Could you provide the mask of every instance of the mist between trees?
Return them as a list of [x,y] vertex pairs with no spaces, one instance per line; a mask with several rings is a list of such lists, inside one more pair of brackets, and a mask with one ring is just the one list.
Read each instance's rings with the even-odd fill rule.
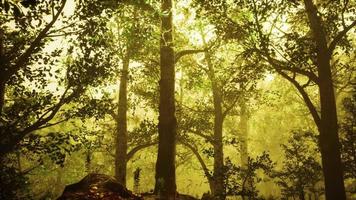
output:
[[277,0],[273,1],[261,0],[94,0],[0,0],[0,199],[57,199],[62,193],[65,186],[79,181],[88,174],[107,174],[136,194],[154,194],[156,199],[180,199],[187,198],[210,199],[316,199],[339,200],[356,198],[356,78],[355,68],[356,64],[356,0]]

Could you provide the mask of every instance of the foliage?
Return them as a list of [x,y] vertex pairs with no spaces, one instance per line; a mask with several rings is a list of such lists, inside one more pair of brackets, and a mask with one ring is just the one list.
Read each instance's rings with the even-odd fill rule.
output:
[[83,129],[82,130],[63,133],[64,132],[50,132],[45,135],[40,135],[32,134],[24,140],[21,144],[21,152],[23,155],[27,155],[31,158],[36,158],[38,162],[43,163],[44,157],[49,157],[54,163],[63,167],[65,160],[66,156],[69,156],[73,153],[79,151],[83,149],[89,149],[93,151],[101,146],[102,140],[102,136],[97,132],[91,132],[87,130]]
[[322,170],[320,162],[314,156],[320,154],[317,146],[316,145],[317,143],[316,138],[313,133],[300,131],[296,131],[292,133],[292,137],[288,140],[288,144],[282,146],[284,151],[285,157],[282,169],[273,173],[273,177],[277,178],[276,183],[281,186],[282,194],[286,199],[290,197],[298,196],[299,198],[304,197],[306,191],[315,192],[319,193],[320,188],[317,188],[317,183],[322,181]]
[[[80,118],[84,121],[90,117],[102,118],[106,102],[104,98],[99,100],[92,96],[89,90],[93,87],[99,87],[112,76],[112,64],[104,50],[107,45],[106,38],[94,37],[92,30],[94,26],[96,35],[101,31],[106,31],[106,22],[92,16],[84,19],[78,14],[69,17],[62,12],[67,1],[58,1],[45,0],[24,5],[26,1],[21,2],[22,4],[13,4],[12,10],[1,10],[1,52],[0,56],[1,64],[1,89],[6,92],[1,94],[4,101],[1,105],[0,140],[2,160],[17,148],[31,159],[42,161],[48,155],[56,164],[63,165],[66,156],[84,147],[89,148],[94,148],[88,138],[92,130],[81,130],[80,136],[68,127],[60,131],[46,131],[46,129],[62,123],[67,123],[71,119]],[[66,39],[62,37],[61,41],[67,45],[52,48],[47,48],[59,41],[54,38],[63,36],[71,36]],[[18,14],[18,9],[27,10],[25,12]],[[60,22],[62,27],[57,27],[56,22]],[[96,62],[102,60],[101,64]],[[15,182],[17,177],[13,176]]]
[[[0,166],[0,199],[30,199],[30,198],[26,192],[28,185],[27,178],[13,166],[7,166],[3,163],[1,163]],[[20,196],[21,194],[25,194],[27,196]]]
[[263,172],[266,175],[270,175],[275,165],[269,156],[268,152],[264,152],[255,158],[248,157],[248,161],[246,167],[235,165],[228,157],[225,163],[226,172],[225,173],[225,181],[227,193],[229,195],[236,195],[244,197],[248,197],[248,199],[260,199],[259,196],[258,191],[256,188],[256,184],[260,183],[263,180],[259,177],[261,176],[259,172]]
[[[73,183],[87,172],[113,173],[113,154],[116,130],[118,81],[124,59],[130,59],[128,78],[128,171],[128,180],[132,180],[134,168],[142,169],[139,186],[148,190],[152,185],[156,148],[144,149],[157,144],[157,117],[159,96],[160,64],[160,21],[159,0],[123,0],[117,1],[83,0],[38,0],[0,0],[0,161],[0,199],[32,198],[23,195],[29,192],[32,197],[46,195],[55,198],[65,184]],[[312,132],[317,130],[318,123],[313,124],[311,119],[321,116],[319,71],[317,65],[317,43],[310,27],[307,10],[302,1],[230,0],[185,0],[175,1],[173,11],[176,66],[175,95],[178,130],[177,143],[185,148],[177,148],[176,165],[179,179],[178,190],[198,195],[210,188],[214,179],[214,144],[222,144],[224,153],[225,185],[227,194],[257,199],[270,195],[276,196],[281,188],[283,198],[324,193],[319,185],[324,181],[321,172],[319,142]],[[355,100],[355,42],[354,31],[356,6],[355,1],[317,1],[316,6],[328,43],[333,85],[337,94],[339,130],[344,176],[347,185],[355,183]],[[240,144],[238,126],[242,113],[241,104],[245,104],[250,120],[247,125],[249,132],[247,142],[249,159],[247,166],[238,165]],[[214,135],[215,110],[221,105],[222,140]],[[274,182],[266,181],[262,177],[272,177]],[[53,188],[45,188],[50,183]],[[20,159],[14,159],[16,153]]]
[[[70,20],[62,13],[65,1],[61,1],[56,4],[51,1],[42,1],[32,6],[29,12],[19,20],[8,15],[0,19],[5,21],[2,28],[5,37],[4,52],[1,56],[5,61],[5,70],[8,69],[9,74],[3,74],[2,79],[5,83],[6,93],[4,95],[5,103],[2,107],[1,124],[1,145],[5,148],[3,153],[7,153],[12,150],[28,135],[37,130],[47,128],[67,121],[72,118],[99,114],[88,109],[82,109],[89,105],[93,105],[92,109],[102,110],[90,94],[86,93],[87,89],[91,87],[98,87],[113,74],[111,68],[112,64],[109,55],[104,51],[107,38],[95,37],[92,30],[94,26],[97,34],[106,30],[106,22],[95,17],[82,20],[74,15]],[[79,35],[68,39],[70,46],[49,51],[45,49],[45,45],[53,41],[51,35],[55,33],[60,34],[67,26],[76,29]],[[62,15],[61,22],[65,24],[63,28],[55,29],[54,24],[58,19]],[[63,50],[72,55],[63,60]],[[48,23],[45,16],[53,14],[52,21]],[[15,23],[16,29],[9,28],[11,23]],[[49,85],[56,84],[54,92]],[[70,109],[76,104],[76,109]],[[96,60],[103,60],[98,64]],[[73,26],[74,22],[78,26]],[[63,106],[68,104],[72,106]]]
[[356,177],[356,166],[355,161],[356,147],[356,132],[355,134],[356,126],[356,94],[354,93],[353,92],[352,96],[344,98],[342,102],[345,115],[340,125],[341,142],[340,140],[340,142],[342,147],[341,150],[342,154],[341,155],[343,161],[344,167],[345,178],[351,178],[351,179]]

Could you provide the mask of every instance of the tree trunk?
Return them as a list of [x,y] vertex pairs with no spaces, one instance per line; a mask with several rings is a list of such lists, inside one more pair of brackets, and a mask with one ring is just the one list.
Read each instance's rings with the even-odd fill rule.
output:
[[21,174],[22,170],[22,166],[21,157],[21,153],[22,152],[18,151],[17,150],[16,155],[18,167],[18,170]]
[[222,114],[220,111],[219,107],[221,107],[221,103],[217,110],[215,110],[214,129],[214,174],[213,172],[214,187],[212,193],[216,199],[222,200],[225,199],[225,195],[224,174],[224,160],[223,150],[222,135],[223,119]]
[[117,139],[116,143],[115,162],[115,177],[122,185],[126,186],[126,182],[127,160],[127,105],[127,88],[128,70],[130,61],[128,53],[123,60],[123,68],[121,72],[120,82],[119,99],[118,105],[117,128]]
[[208,51],[205,55],[208,67],[208,75],[211,82],[211,87],[213,95],[214,113],[214,139],[213,143],[214,153],[214,168],[213,179],[214,183],[213,186],[212,194],[215,198],[220,200],[225,199],[226,193],[225,195],[224,174],[224,163],[223,144],[222,140],[223,134],[223,125],[224,119],[222,107],[223,102],[222,97],[222,92],[217,80],[216,80],[214,68]]
[[[240,147],[240,160],[242,169],[246,170],[246,173],[248,170],[248,142],[248,130],[249,132],[248,126],[249,114],[246,105],[246,103],[243,99],[240,105],[240,118],[239,127]],[[246,177],[246,181],[243,182],[242,189],[242,198],[244,199],[246,195],[250,193],[251,191],[252,186],[252,182],[251,177]]]
[[91,173],[92,169],[92,157],[93,155],[90,149],[87,149],[87,151],[85,153],[86,160],[85,165],[86,173],[89,174]]
[[134,172],[134,185],[133,192],[137,194],[141,191],[139,191],[140,186],[140,182],[141,176],[140,178],[141,172],[141,168],[136,168],[136,170]]
[[342,200],[346,199],[345,189],[343,179],[342,165],[340,153],[340,146],[338,133],[338,129],[335,97],[331,72],[331,67],[330,63],[331,57],[329,53],[325,30],[317,13],[317,9],[312,0],[304,0],[306,11],[308,16],[310,29],[312,30],[313,35],[317,48],[317,54],[316,61],[318,70],[319,80],[320,106],[320,123],[318,127],[320,135],[319,141],[322,159],[322,162],[325,186],[325,195],[327,200]]
[[319,68],[319,73],[320,83],[319,87],[320,93],[321,115],[321,121],[319,129],[320,135],[319,140],[321,152],[323,170],[325,182],[325,191],[327,200],[335,199],[339,199],[341,200],[346,199],[344,184],[343,180],[342,163],[340,153],[340,146],[338,132],[338,125],[337,120],[336,105],[332,81],[330,67],[330,63],[325,63],[328,65],[321,65]]
[[161,22],[162,20],[161,29],[160,54],[160,69],[161,79],[159,83],[160,89],[159,120],[158,128],[159,136],[158,152],[156,165],[155,186],[155,193],[159,195],[159,199],[169,200],[171,199],[175,199],[176,193],[175,157],[176,153],[176,129],[177,123],[175,115],[175,99],[174,95],[175,89],[175,72],[172,28],[173,28],[172,21],[172,0],[162,0],[161,8],[162,10]]
[[298,195],[299,200],[305,200],[305,193],[303,188],[301,188],[303,187],[299,188]]
[[239,132],[240,142],[240,154],[241,166],[246,169],[247,169],[248,165],[248,140],[247,142],[248,136],[248,115],[246,106],[245,102],[241,102],[240,105],[240,109],[241,109],[239,126],[240,134]]
[[4,46],[4,35],[3,31],[0,27],[0,116],[2,115],[2,111],[5,103],[5,93],[6,83],[5,68],[6,68],[5,64],[5,60],[4,51],[5,53]]
[[[2,77],[0,77],[0,117],[2,114],[3,109],[5,102],[5,92],[6,84],[5,79],[4,81]],[[0,72],[1,74],[2,69]]]

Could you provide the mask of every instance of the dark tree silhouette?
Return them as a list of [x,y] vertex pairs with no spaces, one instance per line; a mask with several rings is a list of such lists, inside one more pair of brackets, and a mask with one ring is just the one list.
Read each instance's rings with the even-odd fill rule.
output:
[[162,14],[161,19],[162,23],[161,25],[160,58],[161,79],[159,83],[160,88],[159,91],[160,95],[159,108],[159,122],[158,126],[159,138],[158,152],[156,166],[156,178],[155,191],[159,196],[159,198],[167,200],[171,199],[175,199],[176,193],[175,155],[176,153],[176,131],[177,123],[175,115],[175,97],[174,93],[175,89],[175,63],[173,45],[173,35],[172,12],[172,0],[162,0],[161,9]]

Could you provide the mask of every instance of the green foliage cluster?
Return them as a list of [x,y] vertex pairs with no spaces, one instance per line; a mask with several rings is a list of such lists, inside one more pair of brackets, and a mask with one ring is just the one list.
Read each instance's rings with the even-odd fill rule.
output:
[[[29,187],[27,178],[22,175],[16,168],[16,167],[11,166],[7,166],[3,163],[0,167],[0,198],[3,199],[23,199],[27,198],[30,199],[28,195],[27,197],[25,190],[26,192],[28,185]],[[23,196],[21,196],[21,194],[26,194]]]
[[341,134],[341,138],[340,142],[342,146],[342,153],[341,155],[343,160],[344,166],[344,173],[345,178],[349,178],[352,179],[356,176],[356,171],[355,156],[356,144],[356,134],[355,130],[356,124],[355,125],[356,119],[356,96],[354,92],[353,95],[349,97],[344,98],[342,102],[343,107],[345,114],[343,121],[340,124]]
[[235,165],[232,161],[228,159],[225,163],[226,170],[225,175],[227,194],[230,195],[236,195],[249,198],[247,199],[261,199],[258,191],[256,185],[262,181],[263,181],[261,177],[258,173],[260,171],[267,175],[271,174],[274,167],[275,167],[275,163],[271,160],[268,153],[264,152],[255,158],[248,157],[248,161],[246,166],[239,166]]
[[[115,170],[115,149],[118,143],[116,134],[120,128],[118,110],[119,78],[127,73],[128,90],[127,99],[127,167],[128,187],[135,186],[139,192],[153,188],[154,159],[159,138],[157,133],[158,125],[160,65],[160,17],[166,14],[159,10],[159,1],[135,0],[106,1],[56,0],[1,0],[0,8],[0,199],[25,199],[56,198],[65,184],[76,182],[86,173],[97,172],[113,175]],[[173,30],[176,72],[175,87],[176,116],[178,125],[177,134],[176,170],[179,174],[178,189],[199,196],[205,191],[214,189],[218,172],[213,159],[218,159],[216,147],[222,145],[223,174],[225,195],[253,199],[263,199],[268,196],[305,199],[306,195],[313,195],[316,199],[324,195],[322,162],[321,157],[322,141],[318,135],[322,110],[320,89],[325,82],[321,81],[318,52],[320,48],[313,33],[303,1],[232,0],[177,0],[173,12],[175,26]],[[349,196],[355,195],[354,187],[356,174],[355,147],[356,98],[355,91],[355,39],[354,34],[356,1],[320,1],[315,5],[328,43],[328,57],[331,68],[331,81],[337,103],[339,131],[342,164],[346,188]],[[46,183],[53,183],[53,189],[38,186],[38,181],[45,177]],[[126,60],[129,67],[126,72],[122,67]],[[266,188],[278,188],[269,193]]]
[[318,149],[315,134],[308,132],[298,131],[292,132],[292,137],[288,140],[288,144],[282,145],[285,155],[285,159],[283,162],[283,166],[281,170],[274,173],[273,177],[277,178],[277,184],[281,186],[282,190],[282,194],[284,198],[295,197],[304,198],[306,191],[308,191],[314,194],[316,198],[322,194],[323,188],[317,188],[321,180],[322,182],[322,170],[320,162],[316,157],[321,153]]

